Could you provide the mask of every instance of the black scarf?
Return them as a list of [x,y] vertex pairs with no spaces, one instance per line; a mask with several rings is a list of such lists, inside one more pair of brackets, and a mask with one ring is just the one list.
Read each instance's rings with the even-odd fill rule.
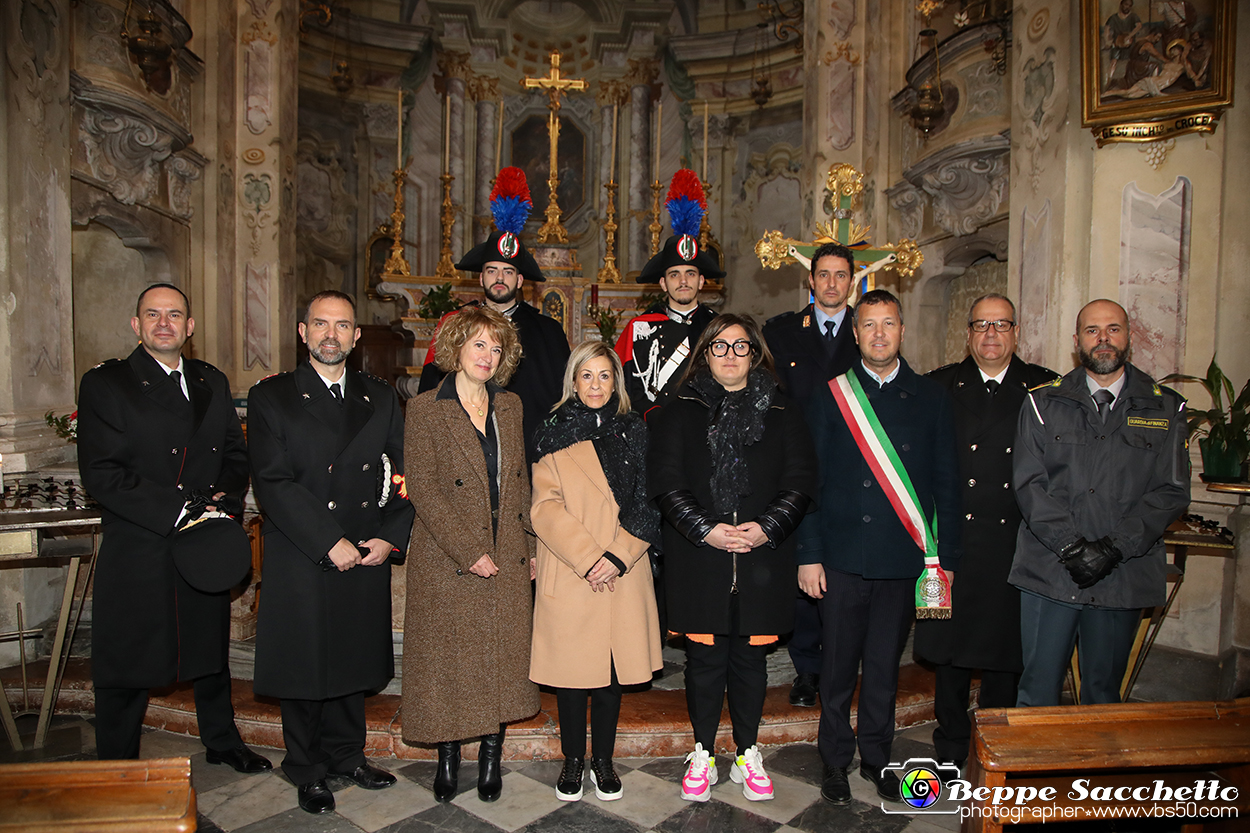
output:
[[627,532],[651,545],[653,551],[658,551],[660,542],[658,509],[647,499],[645,468],[647,449],[647,430],[641,418],[635,413],[618,414],[619,401],[615,393],[603,407],[593,411],[575,397],[566,402],[540,425],[535,434],[535,455],[537,459],[587,440],[592,442],[613,496],[619,507],[619,522]]
[[745,388],[730,392],[720,385],[707,368],[701,368],[688,383],[708,406],[708,442],[711,454],[712,470],[710,481],[714,511],[722,515],[727,515],[737,510],[741,497],[752,493],[744,448],[758,441],[763,435],[765,417],[774,400],[778,387],[776,380],[765,370],[756,369],[750,370]]

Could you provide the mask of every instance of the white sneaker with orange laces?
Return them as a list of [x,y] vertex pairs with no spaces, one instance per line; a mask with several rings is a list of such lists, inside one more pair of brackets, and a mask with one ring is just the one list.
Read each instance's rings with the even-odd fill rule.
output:
[[757,746],[752,746],[736,758],[732,766],[730,775],[732,782],[742,784],[744,798],[753,801],[773,800],[774,796],[772,781],[765,771],[762,762],[762,756]]
[[687,769],[682,779],[681,799],[689,801],[704,802],[709,801],[711,786],[718,782],[718,774],[714,759],[700,744],[696,744],[695,750],[686,757]]

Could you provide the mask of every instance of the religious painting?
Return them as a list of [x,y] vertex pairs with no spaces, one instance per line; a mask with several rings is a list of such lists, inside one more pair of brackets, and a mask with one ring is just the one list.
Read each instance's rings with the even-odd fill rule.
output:
[[[525,172],[534,206],[531,220],[540,223],[545,222],[545,213],[549,200],[550,142],[548,132],[548,116],[535,114],[527,117],[511,133],[511,163]],[[561,116],[557,152],[559,183],[557,187],[558,203],[564,218],[568,218],[585,204],[586,174],[586,137],[571,119]]]
[[[1213,129],[1221,108],[1232,105],[1236,0],[1082,0],[1081,39],[1082,43],[1083,125],[1091,128],[1116,122],[1168,120],[1153,136],[1149,129],[1141,130],[1134,140],[1147,141],[1194,127]],[[1186,116],[1200,113],[1210,121],[1188,125]]]
[[569,327],[567,302],[563,293],[556,289],[549,289],[543,293],[541,304],[541,313],[557,321],[567,334]]

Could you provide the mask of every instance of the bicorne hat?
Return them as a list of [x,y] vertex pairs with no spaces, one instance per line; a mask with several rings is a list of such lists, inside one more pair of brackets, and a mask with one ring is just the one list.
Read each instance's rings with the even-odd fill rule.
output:
[[205,593],[221,593],[233,588],[243,581],[251,567],[251,545],[247,534],[238,520],[220,509],[206,510],[202,507],[187,514],[175,533],[173,541],[173,559],[175,567],[184,580],[194,588]]
[[645,264],[637,278],[637,283],[658,283],[668,269],[676,266],[693,265],[705,279],[718,280],[726,274],[718,266],[716,255],[700,245],[698,239],[701,223],[707,207],[703,188],[696,174],[688,169],[681,169],[673,176],[666,201],[666,205],[674,234],[665,243],[662,249]]
[[470,250],[454,265],[457,269],[480,273],[488,262],[503,262],[514,266],[525,280],[546,281],[535,260],[521,241],[520,235],[533,207],[525,175],[521,168],[507,167],[499,171],[490,198],[490,207],[497,229],[486,241]]

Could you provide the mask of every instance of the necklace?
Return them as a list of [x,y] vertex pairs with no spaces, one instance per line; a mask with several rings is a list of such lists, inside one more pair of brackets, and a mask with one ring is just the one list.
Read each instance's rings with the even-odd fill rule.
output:
[[478,416],[481,417],[485,415],[483,407],[475,404],[469,403],[466,400],[465,404],[466,410],[470,408],[476,411]]

